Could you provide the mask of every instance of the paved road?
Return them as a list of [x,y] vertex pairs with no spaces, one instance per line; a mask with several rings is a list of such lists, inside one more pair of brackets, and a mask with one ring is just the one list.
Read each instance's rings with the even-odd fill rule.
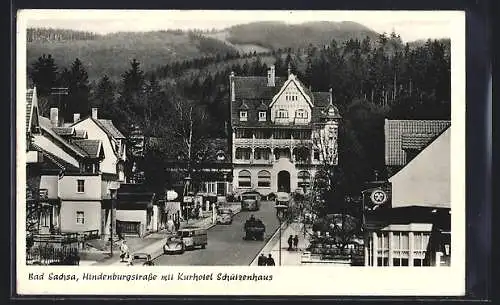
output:
[[[183,254],[179,255],[163,255],[159,257],[154,261],[155,265],[204,265],[208,266],[217,265],[237,265],[242,266],[249,265],[260,250],[277,230],[279,224],[275,213],[274,202],[264,201],[259,211],[251,212],[244,211],[234,216],[232,225],[217,225],[208,230],[208,244],[206,249],[198,249],[187,251]],[[263,221],[266,226],[265,241],[247,241],[243,240],[244,232],[243,226],[245,221],[249,218],[251,214]]]

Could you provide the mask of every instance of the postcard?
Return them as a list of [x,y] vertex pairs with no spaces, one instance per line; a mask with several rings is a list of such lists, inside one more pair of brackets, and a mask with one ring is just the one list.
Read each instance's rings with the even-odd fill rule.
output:
[[17,292],[21,295],[220,295],[457,296],[465,294],[465,13],[457,11],[362,11],[42,10],[20,10],[17,15],[17,241]]

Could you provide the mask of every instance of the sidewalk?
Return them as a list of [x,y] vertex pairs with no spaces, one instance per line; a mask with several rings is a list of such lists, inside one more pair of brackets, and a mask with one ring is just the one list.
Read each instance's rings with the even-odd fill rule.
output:
[[[126,240],[131,254],[139,252],[147,253],[151,255],[151,259],[154,259],[163,254],[163,247],[168,237],[173,235],[166,230],[152,233],[143,238],[133,238],[138,239],[142,242],[132,243],[128,237]],[[208,229],[216,225],[212,223],[212,211],[203,212],[203,217],[200,219],[191,219],[188,221],[182,221],[180,227],[181,229],[187,226],[197,226]],[[125,265],[125,263],[120,262],[119,251],[118,249],[112,259],[108,254],[108,258],[100,261],[88,262],[90,261],[80,261],[80,265]],[[233,210],[235,214],[239,213],[241,208],[241,203],[235,203],[233,204],[228,204]]]
[[[292,223],[288,225],[284,224],[282,227],[281,250],[281,266],[294,265],[292,266],[301,265],[301,257],[304,250],[309,245],[308,241],[304,238],[303,229],[303,225],[299,223]],[[280,254],[279,247],[279,229],[273,236],[265,246],[261,250],[249,266],[257,266],[258,257],[263,253],[267,257],[270,253],[274,259],[277,267],[279,264],[279,258]],[[290,235],[298,235],[299,239],[298,250],[288,251],[288,239]]]

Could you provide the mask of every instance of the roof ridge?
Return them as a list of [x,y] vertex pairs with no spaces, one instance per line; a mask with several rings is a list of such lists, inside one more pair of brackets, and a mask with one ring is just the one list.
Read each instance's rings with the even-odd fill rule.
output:
[[60,163],[60,162],[55,159],[55,156],[50,153],[37,145],[33,143],[33,147],[37,148],[37,150],[41,152],[43,154],[53,162],[59,167],[63,170],[66,170],[65,166]]

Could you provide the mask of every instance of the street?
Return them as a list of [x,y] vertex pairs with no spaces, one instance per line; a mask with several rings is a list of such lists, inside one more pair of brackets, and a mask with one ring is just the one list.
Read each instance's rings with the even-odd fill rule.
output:
[[[260,251],[275,232],[279,225],[273,201],[263,201],[259,211],[244,211],[234,216],[232,225],[217,225],[208,230],[208,244],[206,249],[196,249],[191,251],[187,251],[183,254],[179,255],[162,255],[154,261],[155,265],[235,265],[243,266],[250,264],[254,258]],[[265,241],[243,241],[244,231],[243,227],[245,222],[252,214],[263,221],[266,227]]]

